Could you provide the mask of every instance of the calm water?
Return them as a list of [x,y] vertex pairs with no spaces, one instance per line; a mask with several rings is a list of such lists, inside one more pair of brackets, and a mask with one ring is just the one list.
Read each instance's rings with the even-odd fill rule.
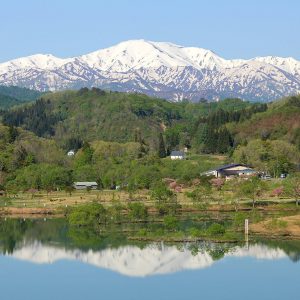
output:
[[69,229],[62,220],[34,221],[8,220],[0,220],[0,300],[23,299],[128,299],[244,299],[300,299],[300,242],[260,241],[246,245],[219,245],[207,242],[194,244],[168,245],[159,243],[149,244],[137,244],[131,243],[118,233],[114,232],[100,237],[88,230]]

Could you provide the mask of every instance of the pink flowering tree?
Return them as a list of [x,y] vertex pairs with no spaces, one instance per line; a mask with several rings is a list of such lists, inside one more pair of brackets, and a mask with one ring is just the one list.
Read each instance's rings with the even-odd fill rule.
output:
[[214,178],[210,180],[211,185],[219,191],[221,190],[225,182],[225,180],[221,178]]
[[274,197],[280,197],[282,195],[284,191],[284,187],[277,187],[279,188],[275,188],[271,193],[271,196]]

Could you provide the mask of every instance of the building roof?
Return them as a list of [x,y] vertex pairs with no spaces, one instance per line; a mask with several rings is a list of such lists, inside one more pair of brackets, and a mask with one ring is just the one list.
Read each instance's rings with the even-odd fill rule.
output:
[[234,164],[230,164],[224,165],[214,169],[211,169],[203,173],[204,174],[205,174],[216,171],[220,172],[224,172],[224,170],[235,167],[239,166],[243,166],[249,168],[247,169],[252,169],[252,168],[244,164],[236,163],[232,163]]
[[213,170],[220,171],[224,170],[226,169],[235,167],[239,166],[243,166],[249,168],[250,168],[250,167],[244,164],[237,163],[233,164],[229,164],[221,166]]
[[84,186],[93,185],[98,185],[97,182],[74,182],[75,185],[86,185]]
[[171,156],[183,156],[186,154],[184,152],[180,151],[172,151],[171,154]]

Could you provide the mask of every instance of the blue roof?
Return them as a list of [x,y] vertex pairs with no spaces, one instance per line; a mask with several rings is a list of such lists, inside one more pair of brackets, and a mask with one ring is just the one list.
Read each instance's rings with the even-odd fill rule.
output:
[[171,154],[171,156],[184,156],[185,155],[184,152],[180,151],[172,151]]
[[221,166],[215,169],[217,171],[219,171],[230,168],[240,166],[249,167],[244,164],[236,163],[233,164],[229,164]]
[[209,171],[205,172],[206,173],[214,171],[221,171],[226,170],[226,169],[235,167],[239,166],[243,166],[248,168],[250,169],[252,168],[244,164],[236,163],[232,163],[234,164],[230,164],[224,165],[214,169],[210,169]]

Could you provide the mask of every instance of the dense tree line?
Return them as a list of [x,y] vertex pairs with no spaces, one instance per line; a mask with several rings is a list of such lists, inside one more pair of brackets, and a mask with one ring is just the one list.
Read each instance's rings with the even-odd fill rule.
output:
[[16,86],[0,86],[0,93],[1,95],[5,95],[13,98],[19,101],[20,102],[26,102],[35,100],[42,96],[43,92],[38,91],[30,89],[20,87]]
[[49,108],[51,107],[51,103],[49,100],[39,99],[33,105],[27,106],[22,109],[20,109],[9,111],[3,113],[2,120],[5,125],[23,127],[28,130],[33,132],[39,136],[51,136],[55,134],[54,125],[63,119],[61,114],[51,112]]
[[[232,143],[232,139],[228,137],[228,132],[221,126],[229,122],[240,122],[254,114],[266,110],[266,104],[253,104],[237,99],[228,99],[218,102],[207,102],[193,103],[186,101],[179,103],[174,103],[149,97],[141,94],[128,94],[113,92],[109,92],[96,88],[83,88],[79,90],[49,94],[47,100],[41,99],[31,104],[8,111],[2,113],[3,124],[21,127],[33,132],[39,136],[46,137],[53,136],[65,150],[70,149],[81,149],[84,140],[90,141],[97,140],[124,142],[138,141],[140,145],[140,158],[153,149],[157,152],[159,132],[163,133],[166,155],[172,151],[201,144],[199,151],[204,148],[206,153],[215,152],[226,152]],[[220,146],[216,146],[208,141],[213,140],[219,141]],[[205,146],[205,140],[212,145]],[[212,133],[212,137],[207,137],[207,133]],[[199,133],[205,131],[204,136]],[[137,137],[137,133],[142,139]]]
[[227,153],[234,145],[234,138],[225,125],[225,124],[233,122],[237,123],[245,120],[246,119],[250,119],[252,115],[257,113],[267,111],[267,104],[254,104],[254,105],[246,109],[227,111],[220,109],[210,113],[207,117],[200,117],[195,123],[194,128],[191,134],[195,141],[196,145],[200,145],[201,151],[205,153]]

